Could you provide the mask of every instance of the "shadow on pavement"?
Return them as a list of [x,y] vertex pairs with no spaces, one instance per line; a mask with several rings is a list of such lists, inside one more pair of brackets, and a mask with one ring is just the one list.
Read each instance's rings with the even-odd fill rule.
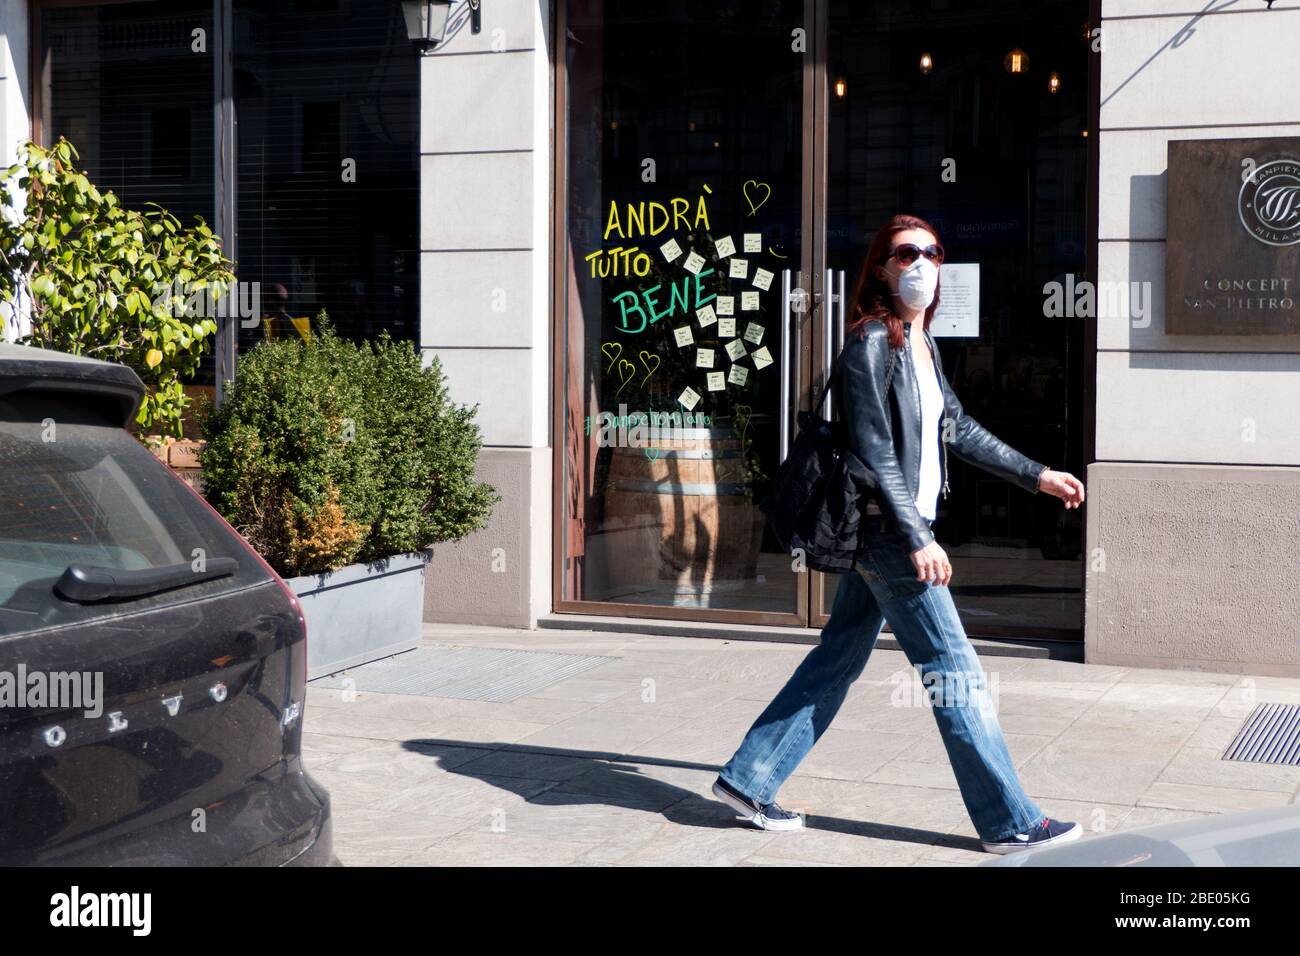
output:
[[[642,772],[644,766],[713,773],[720,769],[717,764],[604,752],[432,738],[403,741],[403,748],[437,759],[446,773],[485,781],[536,805],[604,805],[658,814],[677,825],[715,829],[748,826],[731,808],[717,800]],[[929,830],[807,813],[804,822],[808,829],[900,842],[981,852],[978,839]],[[528,767],[529,759],[570,763],[569,771],[544,790],[527,795],[535,781],[550,781],[543,770]],[[490,750],[488,755],[461,763],[450,764],[444,760],[446,748]],[[513,759],[519,764],[517,777],[500,765]],[[508,781],[518,779],[519,789],[513,788]],[[793,804],[787,809],[800,810]]]

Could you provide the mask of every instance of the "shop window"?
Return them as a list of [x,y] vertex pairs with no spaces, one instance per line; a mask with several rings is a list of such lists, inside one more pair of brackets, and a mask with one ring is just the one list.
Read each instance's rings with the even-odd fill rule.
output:
[[[234,231],[223,237],[241,283],[257,283],[264,321],[238,331],[238,347],[246,350],[268,334],[308,329],[324,309],[342,335],[371,339],[386,330],[399,339],[418,336],[418,60],[406,36],[399,5],[385,0],[232,2],[234,30],[226,41],[214,27],[212,2],[169,1],[36,7],[43,68],[36,128],[44,144],[65,136],[75,145],[90,179],[134,209],[156,201],[188,225],[199,215],[216,228],[216,211],[233,188]],[[219,103],[213,65],[225,51],[231,55],[236,130],[234,171],[218,168],[213,116]],[[192,385],[211,391],[216,379],[211,353]]]

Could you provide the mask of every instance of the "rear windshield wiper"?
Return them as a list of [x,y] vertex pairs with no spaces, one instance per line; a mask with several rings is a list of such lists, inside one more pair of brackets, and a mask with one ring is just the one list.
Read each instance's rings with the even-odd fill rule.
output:
[[203,571],[197,571],[188,563],[133,570],[128,570],[70,563],[53,587],[66,600],[78,603],[87,603],[140,597],[213,579],[233,575],[238,569],[236,559],[228,557],[207,558]]

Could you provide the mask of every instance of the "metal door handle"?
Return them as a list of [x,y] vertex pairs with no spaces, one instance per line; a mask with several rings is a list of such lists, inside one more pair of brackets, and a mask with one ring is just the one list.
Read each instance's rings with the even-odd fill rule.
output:
[[838,321],[837,340],[836,344],[837,354],[842,351],[845,343],[846,325],[846,271],[842,269],[837,271],[838,301],[838,307],[837,311]]
[[836,297],[837,303],[834,354],[837,358],[842,352],[844,347],[846,326],[845,322],[847,298],[846,293],[846,281],[845,270],[841,269],[836,272]]
[[792,302],[792,277],[791,270],[785,269],[782,274],[781,317],[781,349],[779,414],[780,418],[780,461],[784,462],[788,455],[790,431],[790,371],[791,339],[794,333]]
[[[830,305],[835,308],[826,308],[823,325],[825,375],[829,377],[836,359],[844,348],[846,304],[845,271],[826,269],[825,283]],[[826,417],[830,419],[837,418],[834,401],[833,389],[827,389],[827,400],[830,411]]]
[[[833,348],[833,340],[836,311],[833,307],[841,300],[834,291],[834,271],[828,268],[825,272],[825,294],[827,306],[823,311],[823,381],[827,382],[831,373],[835,355]],[[833,417],[834,401],[831,388],[827,388],[823,407],[832,410],[825,417]]]

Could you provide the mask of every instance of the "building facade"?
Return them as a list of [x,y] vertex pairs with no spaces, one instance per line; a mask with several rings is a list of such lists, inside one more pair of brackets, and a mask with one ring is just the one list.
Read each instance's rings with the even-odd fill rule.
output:
[[[811,642],[826,619],[836,580],[804,569],[770,539],[757,506],[845,338],[861,259],[876,228],[895,212],[918,214],[935,226],[946,251],[936,330],[945,371],[970,414],[1025,454],[1087,481],[1083,515],[995,480],[954,457],[936,529],[956,568],[953,592],[970,634],[996,639],[1082,643],[1087,661],[1289,675],[1300,673],[1300,317],[1288,159],[1300,161],[1300,2],[1198,4],[1169,0],[968,4],[771,0],[718,4],[497,0],[452,5],[445,39],[421,57],[404,34],[398,5],[364,0],[100,4],[5,0],[0,125],[7,156],[23,138],[69,135],[96,181],[216,222],[246,277],[273,291],[290,316],[326,309],[348,335],[405,335],[440,360],[455,400],[477,406],[485,443],[479,473],[504,496],[486,529],[436,549],[427,578],[425,620],[519,626],[642,626]],[[256,334],[227,333],[202,386],[215,388]]]

